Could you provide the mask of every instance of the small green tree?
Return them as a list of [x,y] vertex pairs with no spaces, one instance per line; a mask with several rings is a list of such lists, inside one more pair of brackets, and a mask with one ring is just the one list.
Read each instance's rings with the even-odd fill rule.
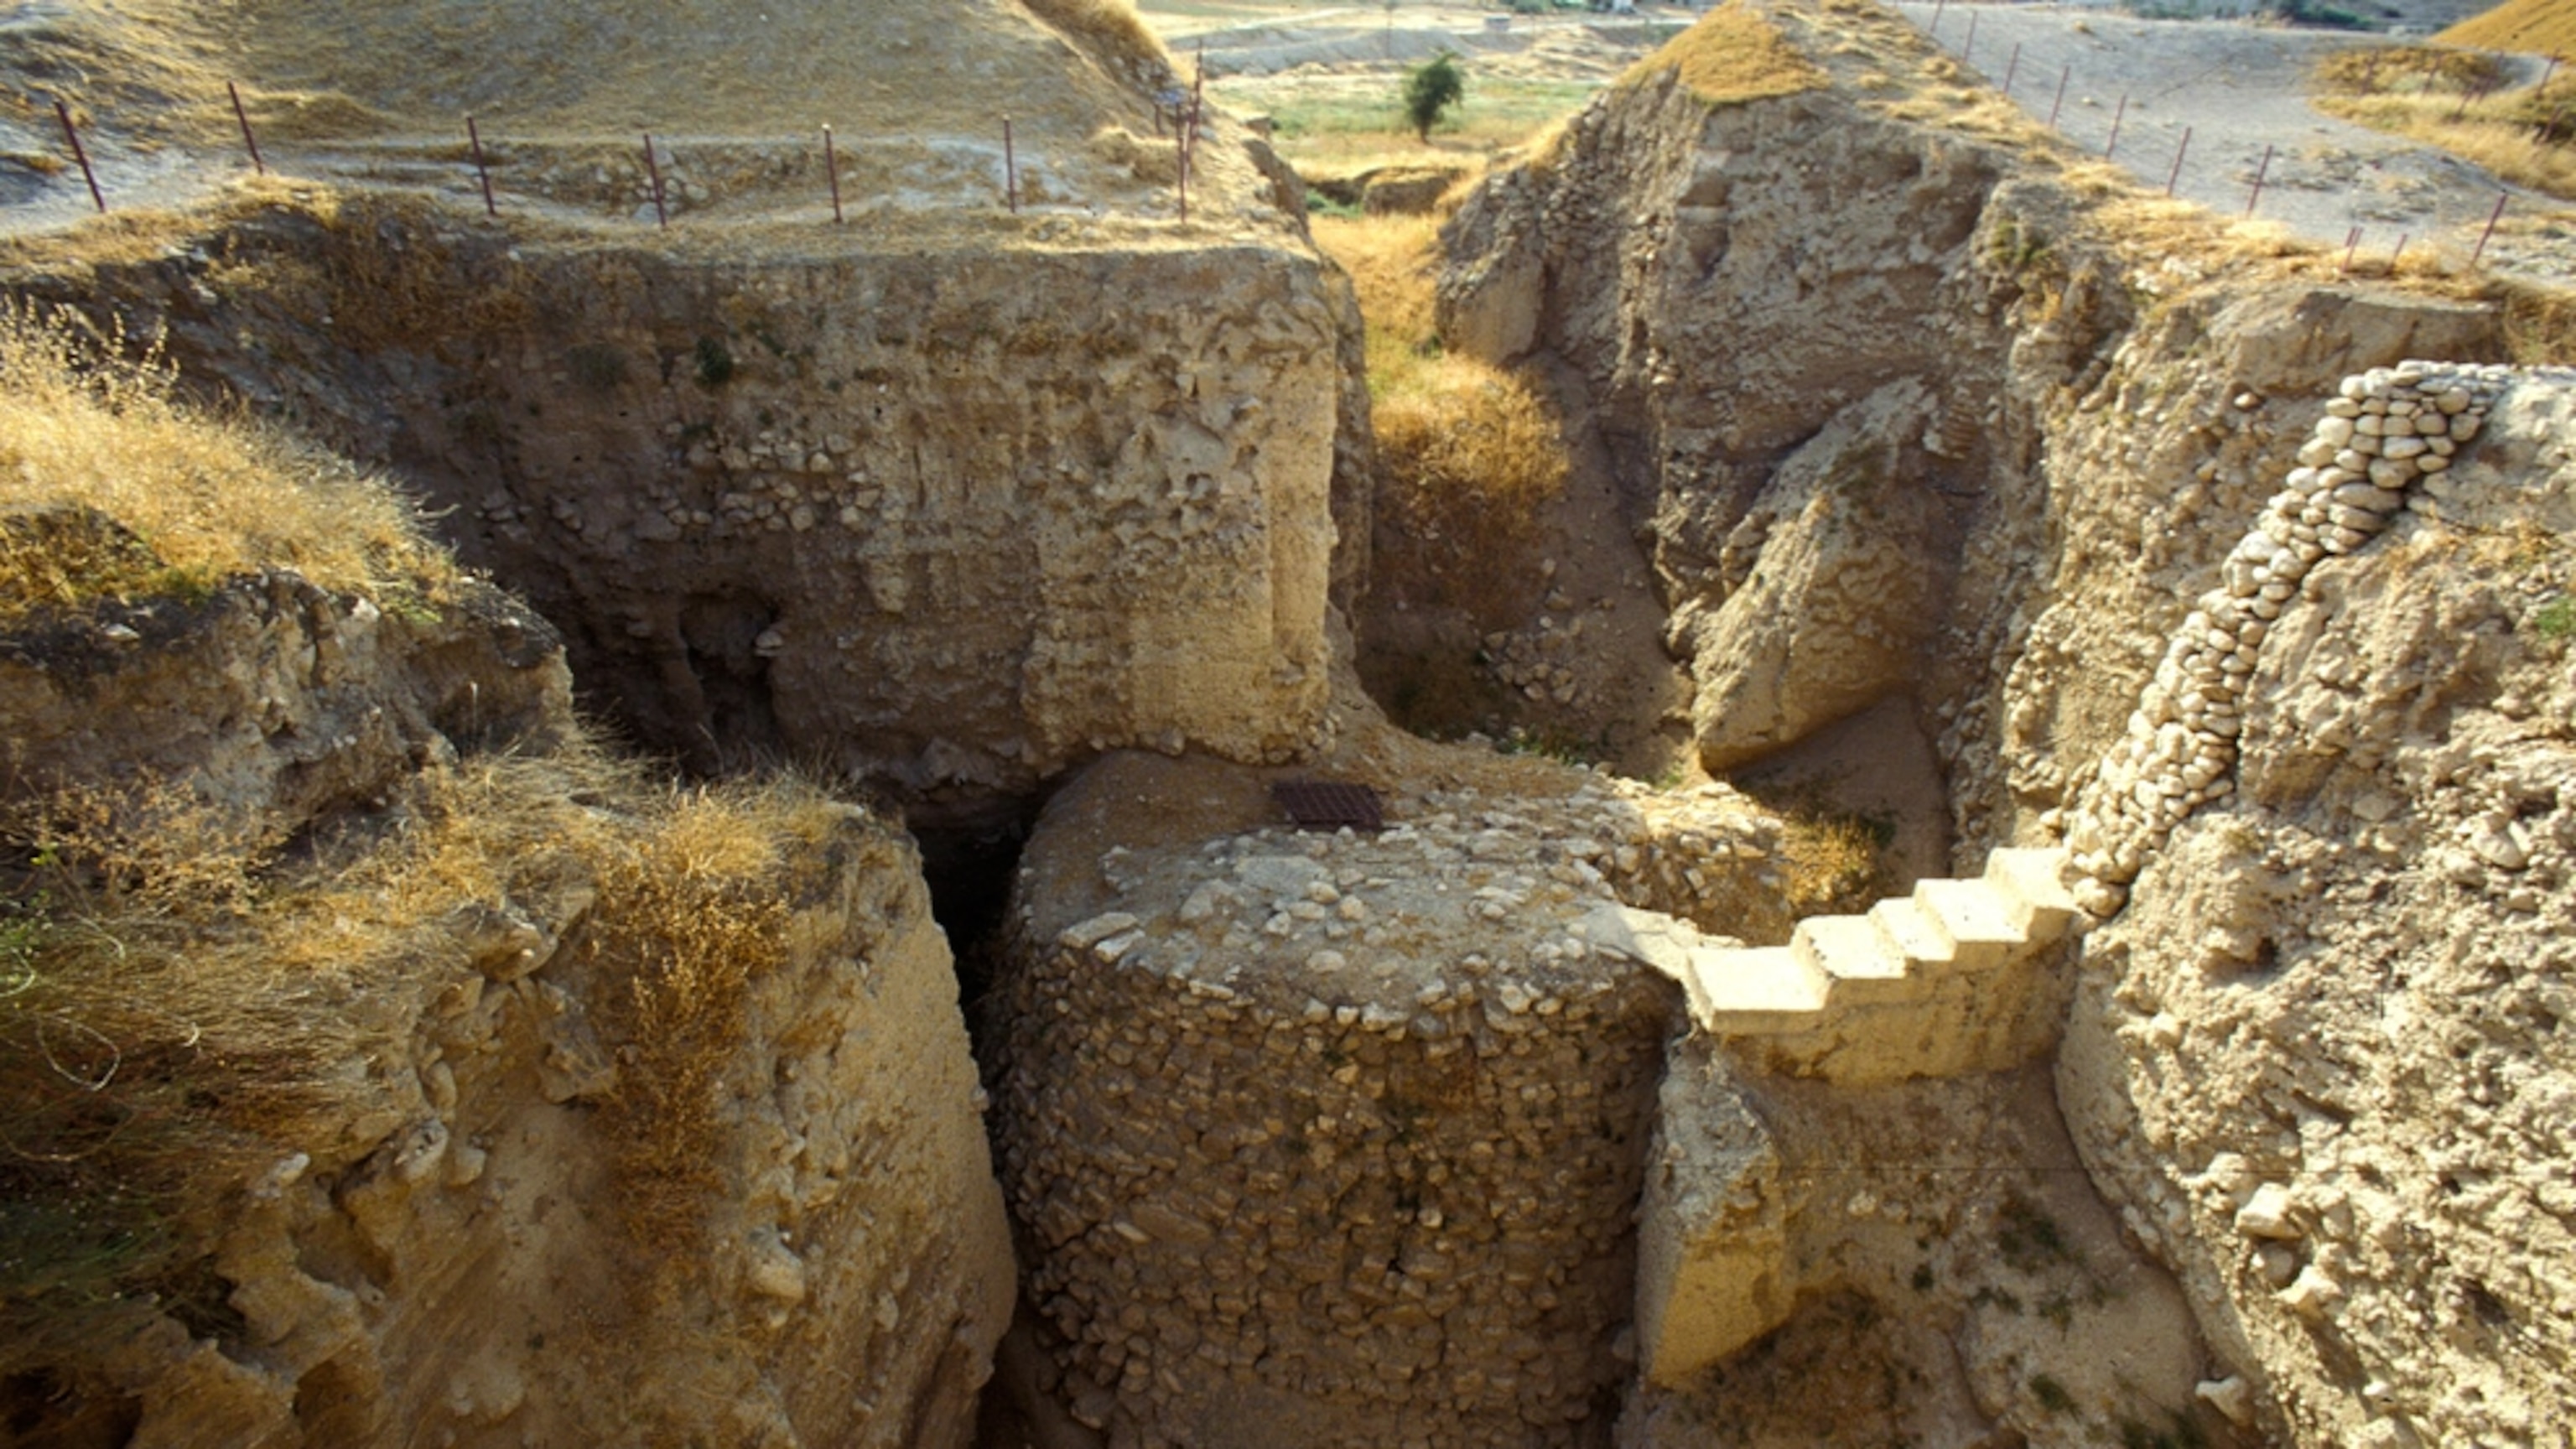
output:
[[1427,144],[1430,131],[1447,110],[1462,101],[1464,93],[1464,77],[1455,55],[1445,51],[1408,74],[1403,93],[1404,114],[1421,140]]

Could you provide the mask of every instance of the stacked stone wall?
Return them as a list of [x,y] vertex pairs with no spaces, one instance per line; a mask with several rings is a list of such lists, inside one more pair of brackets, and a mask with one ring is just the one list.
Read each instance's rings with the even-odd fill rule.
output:
[[2091,880],[2089,902],[2106,911],[2192,809],[2233,794],[2245,693],[2265,637],[2318,562],[2359,550],[2391,524],[2417,480],[2449,470],[2456,451],[2474,439],[2514,368],[2410,362],[2345,378],[2277,494],[2221,565],[2220,579],[2178,628],[2120,743],[2102,762],[2068,823],[2076,868]]

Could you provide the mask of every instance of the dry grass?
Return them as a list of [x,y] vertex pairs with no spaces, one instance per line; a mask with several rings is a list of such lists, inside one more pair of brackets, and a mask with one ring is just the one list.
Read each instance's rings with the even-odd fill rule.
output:
[[1508,627],[1528,612],[1526,580],[1544,512],[1560,495],[1569,467],[1558,420],[1526,381],[1480,362],[1443,353],[1435,333],[1433,299],[1438,220],[1432,217],[1318,218],[1313,222],[1317,244],[1351,273],[1368,329],[1368,372],[1380,466],[1379,570],[1426,604],[1462,606],[1486,627]]
[[2476,52],[2425,46],[2364,47],[2335,53],[2323,58],[2314,69],[2319,89],[2338,95],[2376,95],[2438,91],[2453,96],[2495,89],[2506,77],[2505,67],[2496,58]]
[[1135,74],[1147,73],[1170,63],[1165,47],[1128,0],[1020,0],[1032,14],[1090,53],[1097,62]]
[[2576,53],[2576,9],[2561,0],[2506,0],[2503,4],[2456,24],[2433,37],[2438,44],[2529,53]]
[[618,1146],[627,1224],[656,1261],[692,1240],[707,1201],[724,1074],[740,1043],[745,987],[785,954],[794,860],[815,861],[842,814],[817,792],[794,785],[668,790],[583,746],[547,758],[481,757],[423,777],[392,810],[284,853],[264,829],[163,787],[77,792],[23,805],[0,822],[0,1138],[0,1371],[62,1361],[160,1311],[202,1332],[222,1330],[228,1310],[203,1258],[243,1181],[300,1147],[321,1156],[346,1120],[380,1103],[380,1089],[344,1064],[402,1050],[355,1023],[411,1020],[424,996],[465,966],[458,925],[476,907],[595,890],[584,952],[594,1006],[623,1063],[620,1092],[602,1115]]
[[2515,184],[2566,199],[2576,199],[2576,125],[2567,118],[2576,108],[2576,77],[2546,87],[2498,93],[2509,72],[2490,55],[2437,47],[2387,47],[2352,50],[2329,56],[2318,65],[2316,107],[2328,114],[2462,157]]
[[719,1164],[726,1079],[741,1058],[749,985],[785,959],[790,916],[787,842],[817,843],[831,828],[819,793],[738,786],[673,796],[654,829],[615,854],[600,877],[603,900],[616,903],[586,944],[592,955],[623,976],[628,990],[610,1016],[631,1046],[607,1120],[617,1139],[625,1225],[637,1244],[692,1242],[710,1195],[723,1184]]
[[2576,294],[2561,289],[2506,282],[2498,288],[2506,341],[2512,361],[2524,366],[2576,366]]
[[2328,114],[2455,154],[2516,185],[2541,191],[2564,200],[2576,200],[2576,145],[2543,141],[2536,127],[2554,112],[2576,116],[2576,81],[2553,86],[2546,99],[2523,93],[2469,101],[2464,108],[2460,96],[2427,91],[2390,94],[2320,96],[2313,104]]
[[[78,316],[0,305],[0,623],[46,606],[73,606],[105,596],[201,591],[223,578],[263,569],[292,568],[323,587],[372,593],[451,578],[453,566],[426,544],[415,509],[388,486],[319,451],[245,422],[215,420],[175,401],[172,371],[147,348],[137,360],[121,334],[93,332]],[[81,518],[113,520],[113,526],[70,522]]]
[[1787,870],[1783,889],[1793,921],[1814,915],[1859,913],[1891,892],[1893,882],[1888,877],[1887,850],[1894,836],[1890,823],[1841,813],[1792,809],[1783,813],[1782,858]]
[[1738,0],[1711,12],[1630,70],[1620,83],[1630,85],[1673,72],[1698,99],[1714,107],[1800,93],[1826,85],[1827,78],[1771,22]]

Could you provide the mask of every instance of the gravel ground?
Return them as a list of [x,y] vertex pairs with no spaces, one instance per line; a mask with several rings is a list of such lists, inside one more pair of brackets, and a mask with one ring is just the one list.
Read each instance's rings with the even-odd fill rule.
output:
[[[2487,258],[2554,281],[2576,277],[2576,254],[2541,221],[2568,209],[2545,195],[2508,187],[2486,171],[2453,156],[2323,115],[2306,102],[2309,70],[2321,56],[2362,45],[2401,43],[2384,36],[2298,30],[2227,20],[2144,21],[2100,10],[2051,6],[1944,4],[1936,38],[1998,88],[2009,78],[2011,98],[2043,123],[2056,108],[2058,130],[2096,153],[2111,148],[2114,122],[2119,129],[2114,157],[2150,188],[2163,189],[2182,155],[2176,194],[2232,217],[2252,213],[2308,239],[2339,247],[2358,226],[2362,256],[2384,258],[2403,237],[2411,249],[2432,239],[2464,262],[2502,194],[2517,223]],[[1910,3],[1897,7],[1919,25],[1931,25],[1936,6]],[[2267,148],[2273,152],[2258,201],[2252,191]],[[2541,62],[2532,60],[2524,80],[2537,80]]]

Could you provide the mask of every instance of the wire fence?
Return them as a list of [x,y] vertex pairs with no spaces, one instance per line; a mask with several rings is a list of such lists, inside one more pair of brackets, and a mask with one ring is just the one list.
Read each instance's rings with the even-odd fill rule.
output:
[[[1203,122],[1206,70],[1203,48],[1189,87],[1169,87],[1153,99],[1156,136],[1169,139],[1175,149],[1173,189],[1177,219],[1186,226]],[[1950,0],[1936,0],[1924,28],[1931,40],[1970,71],[1976,71],[1980,10],[1962,4],[1965,25],[1948,24],[1957,48],[1943,34]],[[68,156],[80,172],[94,206],[101,215],[110,210],[107,188],[67,101],[56,97],[54,105]],[[462,117],[469,161],[487,216],[500,217],[504,193],[495,185],[493,160],[476,116]],[[2179,196],[2193,158],[2194,126],[2184,125],[2166,164],[2137,157],[2137,140],[2132,136],[2131,169],[2162,169],[2166,197]],[[662,164],[671,147],[644,134],[643,157],[654,223],[667,230],[673,215]],[[1014,215],[1021,211],[1023,196],[1014,120],[1006,115],[999,118],[1003,164],[997,201]],[[826,193],[835,224],[845,223],[843,155],[829,124],[819,134]],[[253,173],[266,176],[270,169],[237,83],[227,81],[225,92]],[[2064,114],[2067,97],[2079,77],[2076,64],[2068,61],[2049,84],[2045,128],[2075,141]],[[2015,40],[2005,57],[2001,80],[1976,72],[2009,100],[2036,115],[2022,87],[2025,44]],[[2242,217],[2257,217],[2279,148],[2268,142],[2246,188]],[[2121,90],[2099,155],[2108,163],[2120,160],[2123,133],[2132,113],[2132,92]],[[2501,187],[2468,264],[2479,266],[2515,194]],[[2343,268],[2349,272],[2365,241],[2365,228],[2355,223],[2345,239]],[[2493,92],[2464,89],[2458,110],[2463,114]],[[2415,237],[2402,231],[2387,263],[2392,268]],[[2553,55],[2539,85],[2544,89],[2561,62]],[[2535,144],[2549,144],[2548,123],[2544,123]],[[2203,153],[2200,166],[2226,166]]]
[[[1934,0],[1929,19],[1918,22],[1935,45],[2029,114],[2038,115],[2030,92],[2016,89],[2022,78],[2025,44],[2015,40],[2005,54],[2001,82],[1977,68],[1980,10],[1963,4],[1964,28],[1948,12],[1950,0]],[[2133,135],[2128,168],[2144,182],[2161,170],[2165,197],[2179,196],[2187,176],[2206,181],[2207,170],[2186,171],[2188,166],[2225,168],[2229,163],[2203,155],[2196,164],[2192,152],[2196,127],[2186,123],[2174,143],[2169,162],[2161,164],[2158,152],[2141,157]],[[2080,142],[2064,114],[2068,94],[2082,77],[2075,62],[2062,63],[2048,90],[2044,127],[2091,151],[2091,144]],[[2281,144],[2267,141],[2249,179],[2242,180],[2244,203],[2239,215],[2246,220],[2258,217]],[[2119,162],[2124,125],[2131,119],[2134,91],[2122,88],[2098,154],[2106,162]],[[2480,267],[2499,226],[2517,194],[2501,184],[2467,264]],[[2452,119],[2456,121],[2509,87],[2493,85],[2464,88]],[[2365,242],[2365,228],[2356,222],[2345,236],[2341,270],[2351,272]],[[2576,132],[2576,127],[2559,127],[2553,120],[2535,127],[2534,146],[2544,146]],[[2418,237],[2402,230],[2386,261],[2390,270]],[[2543,94],[2560,66],[2562,58],[2553,54],[2532,94]],[[2218,193],[2217,186],[2195,187],[2204,196]],[[2375,58],[2365,77],[2376,77]]]
[[[1206,68],[1203,48],[1190,87],[1169,87],[1156,96],[1152,107],[1157,138],[1169,139],[1175,149],[1175,206],[1180,223],[1188,224],[1190,193],[1204,121]],[[110,213],[108,190],[67,98],[51,98],[66,152],[79,171],[98,215]],[[467,146],[466,156],[487,215],[498,219],[504,193],[495,189],[493,158],[476,115],[462,117]],[[668,230],[673,216],[662,163],[672,149],[649,132],[642,134],[643,159],[655,224]],[[1013,117],[999,117],[1003,164],[1000,189],[995,199],[1013,215],[1022,211],[1023,192]],[[830,124],[821,126],[819,146],[833,223],[845,224],[843,155]],[[237,82],[228,80],[224,87],[245,154],[256,176],[271,172]]]

